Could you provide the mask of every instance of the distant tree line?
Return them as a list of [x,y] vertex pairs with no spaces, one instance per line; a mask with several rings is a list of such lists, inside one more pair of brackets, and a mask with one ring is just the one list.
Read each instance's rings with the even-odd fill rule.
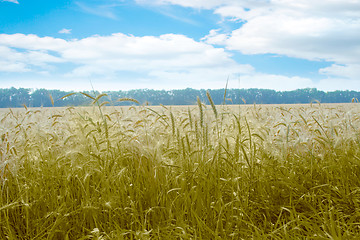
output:
[[[107,101],[112,105],[116,106],[134,104],[130,102],[118,102],[117,100],[121,98],[134,98],[142,104],[155,105],[195,105],[198,95],[202,101],[208,104],[206,92],[209,92],[215,104],[277,104],[285,104],[308,103],[317,101],[321,103],[348,103],[354,101],[358,102],[360,98],[360,92],[354,91],[336,91],[328,92],[320,91],[314,88],[301,89],[290,91],[278,91],[266,89],[227,89],[207,90],[203,89],[199,90],[189,88],[180,90],[157,90],[143,89],[124,91],[112,91],[102,92],[108,95],[100,99],[103,101]],[[76,93],[63,99],[63,97],[71,93],[66,91],[41,89],[34,90],[25,88],[10,88],[6,89],[0,89],[0,108],[13,108],[26,106],[29,107],[50,107],[54,105],[56,107],[69,106],[89,106],[93,100],[85,95],[86,94],[95,97],[101,92],[84,92],[85,94]]]

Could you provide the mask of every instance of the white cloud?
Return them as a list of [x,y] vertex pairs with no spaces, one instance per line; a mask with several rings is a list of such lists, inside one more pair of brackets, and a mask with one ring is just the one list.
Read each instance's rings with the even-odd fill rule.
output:
[[350,79],[359,79],[360,81],[360,64],[351,64],[345,65],[333,64],[329,67],[320,69],[319,72],[321,74],[333,77],[344,77]]
[[69,43],[68,41],[59,38],[47,37],[40,37],[36,35],[32,34],[27,35],[18,33],[20,34],[0,34],[0,45],[22,49],[31,50],[35,50],[52,51],[59,52],[68,47]]
[[210,30],[209,34],[200,40],[204,41],[209,44],[216,45],[225,45],[227,40],[229,36],[227,34],[221,33],[220,34],[221,29],[212,29],[214,30]]
[[360,22],[355,22],[326,18],[316,18],[310,17],[302,18],[298,18],[286,15],[274,14],[274,15],[258,17],[248,22],[242,27],[233,31],[229,37],[225,42],[227,48],[233,50],[237,50],[245,54],[260,54],[271,53],[285,55],[290,57],[301,58],[311,60],[319,60],[332,61],[340,63],[353,63],[359,61],[360,45],[360,35],[356,33],[360,31]]
[[[230,49],[240,51],[246,54],[254,54],[273,53],[312,60],[319,59],[344,63],[358,61],[358,56],[360,52],[360,14],[360,5],[359,1],[347,0],[343,1],[337,0],[326,1],[294,0],[272,0],[266,4],[257,6],[246,3],[241,4],[229,3],[213,10],[224,17],[235,18],[244,21],[244,25],[232,32],[224,44]],[[211,32],[206,39],[210,43],[212,39],[219,37]]]
[[315,87],[315,85],[310,78],[294,77],[289,77],[280,75],[264,74],[258,73],[251,75],[245,75],[240,78],[240,88],[255,88],[272,89],[280,91],[284,91],[298,89],[311,87]]
[[26,64],[22,63],[11,62],[7,61],[1,61],[0,59],[0,72],[28,72],[31,70],[26,67]]
[[357,68],[360,64],[360,17],[360,2],[356,0],[330,0],[324,1],[302,0],[272,0],[262,1],[232,0],[206,1],[192,1],[172,0],[162,0],[160,4],[175,4],[187,7],[199,7],[212,10],[224,18],[224,21],[239,21],[239,28],[229,32],[223,32],[219,30],[212,30],[202,40],[209,44],[222,45],[229,50],[239,51],[244,54],[275,54],[315,61],[325,61],[334,63],[333,67],[320,70],[321,74],[329,76],[336,75],[344,79],[349,78],[360,81]]
[[323,79],[321,80],[317,83],[315,85],[316,88],[325,91],[344,90],[353,90],[360,91],[359,82],[359,80],[354,79],[350,79],[338,77],[331,77],[329,78]]
[[18,4],[20,3],[16,0],[2,0],[2,2],[10,2]]
[[226,20],[236,20],[243,23],[236,29],[230,33],[223,33],[218,30],[212,30],[203,40],[210,44],[223,44],[227,49],[239,51],[245,54],[263,54],[270,53],[311,60],[321,60],[343,64],[359,64],[360,44],[360,2],[356,0],[329,0],[323,1],[301,0],[201,0],[136,0],[140,4],[175,5],[187,7],[206,9],[211,9],[217,14],[221,15]]
[[68,29],[64,28],[62,29],[57,33],[64,34],[70,34],[72,30],[73,29]]
[[[290,77],[257,72],[251,65],[237,63],[224,48],[216,48],[211,44],[224,44],[230,49],[232,39],[236,37],[236,31],[241,31],[241,28],[228,35],[223,33],[219,30],[214,30],[200,42],[183,35],[171,34],[166,34],[159,36],[146,36],[140,37],[119,33],[106,36],[93,36],[81,39],[66,40],[58,38],[19,34],[0,34],[0,72],[33,72],[39,75],[42,82],[38,87],[50,86],[54,88],[84,90],[91,88],[89,78],[93,81],[94,87],[99,90],[142,88],[169,89],[190,87],[197,88],[223,88],[229,76],[229,87],[254,88],[267,88],[279,90],[290,90],[298,88],[315,87],[325,90],[342,89],[356,89],[360,90],[355,78],[360,76],[359,72],[360,66],[356,63],[356,59],[348,56],[343,58],[349,63],[345,64],[336,63],[330,67],[321,69],[319,73],[325,75],[324,79],[315,84],[311,79],[294,76]],[[248,43],[246,39],[239,43],[247,46],[245,50],[251,53],[262,53],[261,49],[265,49],[266,41],[276,41],[272,39],[264,40],[264,35],[259,37],[259,42]],[[290,28],[294,35],[306,34],[301,28],[294,30]],[[285,50],[281,46],[275,44],[272,49],[280,52]],[[309,52],[302,53],[307,58],[316,58]],[[300,55],[295,48],[291,53],[295,56]],[[250,34],[251,30],[245,28],[246,34]],[[335,58],[340,56],[333,54],[328,56]],[[66,68],[62,69],[62,63],[66,63]],[[335,84],[339,78],[342,82]],[[51,80],[45,81],[51,75]],[[62,81],[69,81],[63,85]],[[286,23],[282,27],[287,28]],[[253,29],[256,33],[259,29]]]
[[[149,75],[153,77],[160,83],[165,82],[170,80],[173,84],[169,88],[184,88],[187,86],[200,89],[201,88],[205,89],[210,88],[224,88],[226,83],[227,78],[229,78],[230,82],[234,82],[236,83],[240,75],[251,75],[256,74],[254,69],[251,65],[245,64],[241,65],[240,64],[232,66],[227,67],[227,66],[212,68],[204,67],[206,68],[200,68],[190,69],[182,71],[160,71],[158,70],[150,71]],[[236,85],[232,85],[232,87],[237,87]]]
[[[150,36],[138,37],[119,33],[108,36],[93,36],[81,39],[66,40],[49,37],[39,37],[35,35],[14,34],[10,35],[0,33],[0,59],[11,64],[22,64],[23,68],[29,71],[39,72],[44,70],[50,72],[61,68],[61,63],[66,63],[68,70],[62,74],[67,79],[93,79],[121,79],[124,72],[135,74],[143,83],[157,85],[153,82],[162,83],[157,87],[170,88],[174,84],[182,87],[199,85],[201,82],[205,88],[217,81],[224,83],[228,75],[235,74],[246,74],[254,72],[252,66],[237,64],[223,48],[216,48],[209,44],[196,41],[183,35],[169,34],[158,36]],[[146,79],[156,81],[142,81]],[[1,71],[6,71],[4,67]]]
[[[31,72],[33,67],[49,68],[49,63],[54,63],[63,62],[60,58],[55,57],[43,51],[39,51],[29,50],[23,52],[19,52],[8,47],[4,46],[0,46],[0,72]],[[32,70],[36,72],[38,70]]]
[[148,71],[160,69],[163,70],[181,70],[189,68],[214,67],[236,64],[224,50],[220,48],[215,48],[205,43],[199,42],[182,35],[168,34],[157,37],[151,36],[140,37],[130,36],[118,33],[110,36],[95,36],[67,42],[66,49],[59,51],[63,58],[71,62],[83,65],[72,73],[78,75],[82,73],[87,75],[92,72],[97,73],[105,72],[128,71]]

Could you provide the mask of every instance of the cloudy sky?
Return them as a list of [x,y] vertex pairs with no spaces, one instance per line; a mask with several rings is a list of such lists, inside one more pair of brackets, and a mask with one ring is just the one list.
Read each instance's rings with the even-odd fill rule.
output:
[[229,88],[265,88],[279,90],[291,90],[309,87],[327,91],[338,90],[360,90],[360,0],[165,0],[10,0],[0,0],[0,88],[14,87],[60,89],[65,90],[89,90],[93,87],[97,90],[123,90],[144,88],[155,89],[181,89],[189,87],[199,89],[213,89],[224,88],[229,78]]

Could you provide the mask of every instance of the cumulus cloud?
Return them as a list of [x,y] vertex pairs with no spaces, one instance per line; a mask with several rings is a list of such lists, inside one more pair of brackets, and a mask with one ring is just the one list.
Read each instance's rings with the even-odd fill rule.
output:
[[[256,54],[275,54],[315,61],[322,61],[333,62],[336,67],[319,71],[324,75],[333,74],[344,74],[343,77],[358,76],[356,68],[360,63],[359,57],[360,53],[360,1],[348,0],[332,0],[324,1],[302,0],[197,0],[135,0],[140,4],[175,5],[200,9],[208,9],[221,16],[224,21],[235,21],[239,22],[239,27],[230,32],[225,32],[221,30],[212,30],[202,40],[209,44],[222,45],[227,49],[251,55]],[[338,66],[343,66],[340,71]]]
[[325,75],[333,77],[344,77],[350,79],[359,79],[360,81],[360,64],[351,64],[345,65],[333,64],[329,67],[323,68],[319,70],[319,73]]
[[221,48],[216,48],[203,42],[197,42],[192,39],[182,35],[168,34],[157,37],[152,36],[136,37],[119,33],[108,36],[95,36],[75,41],[67,42],[68,47],[60,52],[63,58],[74,63],[83,64],[82,68],[91,66],[93,70],[79,71],[77,72],[89,72],[94,71],[99,72],[98,68],[105,69],[105,71],[119,71],[123,70],[140,71],[148,71],[156,69],[173,70],[180,70],[189,68],[212,67],[237,64],[230,58],[230,55]]
[[240,87],[243,88],[257,88],[272,89],[280,91],[286,91],[291,90],[311,87],[315,87],[315,85],[311,79],[307,78],[297,77],[298,76],[293,77],[289,77],[280,75],[270,74],[263,74],[260,73],[258,74],[241,76]]
[[[7,63],[7,68],[3,67],[0,71],[9,71],[13,69],[22,67],[24,71],[34,71],[40,72],[41,70],[52,71],[51,67],[56,68],[63,63],[67,64],[68,71],[63,73],[66,78],[77,79],[86,79],[96,77],[104,79],[117,79],[124,72],[141,75],[143,79],[154,80],[162,83],[162,87],[166,88],[165,84],[180,83],[185,88],[184,80],[189,82],[189,86],[194,86],[195,82],[210,83],[214,81],[226,81],[227,76],[233,74],[246,74],[255,71],[250,65],[243,65],[235,62],[230,54],[222,48],[218,48],[201,41],[196,41],[183,35],[169,34],[158,36],[147,36],[139,37],[117,33],[107,36],[93,36],[81,39],[66,40],[58,38],[19,34],[0,34],[0,61]],[[203,87],[209,85],[204,83]]]
[[223,33],[220,33],[221,29],[212,29],[214,30],[210,30],[209,34],[200,40],[204,41],[209,44],[216,45],[225,45],[228,38],[228,35]]
[[1,61],[0,59],[0,72],[17,72],[15,73],[22,72],[28,72],[31,70],[26,67],[26,64],[22,63],[11,62],[7,61]]
[[0,45],[5,46],[16,48],[29,50],[46,51],[52,51],[59,52],[68,47],[68,41],[59,38],[47,37],[40,37],[36,35],[32,34],[27,35],[23,34],[0,34]]
[[[311,60],[320,60],[331,61],[341,63],[354,63],[358,61],[358,56],[360,52],[360,35],[356,33],[360,31],[360,20],[356,21],[311,17],[298,18],[288,15],[273,14],[265,16],[260,16],[246,23],[240,28],[233,31],[228,38],[224,41],[227,48],[233,50],[237,50],[245,54],[259,54],[272,53],[284,55],[291,57],[300,58]],[[209,42],[213,38],[217,35],[209,38]]]
[[357,1],[347,0],[343,1],[337,0],[328,1],[292,0],[272,0],[257,6],[244,2],[243,4],[235,3],[228,3],[219,7],[214,9],[214,11],[224,17],[230,17],[235,18],[244,22],[242,26],[228,34],[226,41],[223,35],[212,32],[205,39],[210,43],[220,37],[223,43],[228,49],[237,50],[246,54],[261,54],[272,53],[311,60],[319,60],[332,61],[340,63],[354,63],[359,61],[357,56],[360,54],[360,17],[360,5]]
[[[212,88],[223,87],[228,75],[232,87],[250,88],[252,87],[285,90],[308,87],[316,87],[324,90],[341,89],[359,89],[360,70],[360,16],[360,4],[353,0],[338,0],[320,1],[298,0],[152,0],[136,0],[138,4],[176,5],[187,7],[212,10],[226,21],[234,21],[239,23],[238,28],[228,33],[221,29],[213,29],[200,42],[180,34],[166,34],[159,36],[146,36],[140,37],[118,33],[107,36],[93,36],[81,39],[65,40],[60,38],[42,37],[35,35],[13,34],[0,34],[0,72],[18,72],[48,70],[62,63],[70,63],[72,67],[62,76],[79,81],[100,78],[105,82],[110,82],[114,79],[121,79],[124,72],[135,74],[131,81],[118,83],[122,88],[126,86],[156,88],[182,88],[186,86],[200,88]],[[331,66],[319,69],[319,73],[325,77],[315,84],[311,79],[294,76],[285,76],[260,73],[250,65],[240,64],[233,60],[228,50],[238,51],[244,54],[275,54],[315,61],[323,61],[332,62]],[[237,85],[240,76],[240,86]],[[65,33],[69,29],[63,29]]]
[[70,34],[72,30],[73,29],[68,29],[64,28],[62,29],[57,33],[64,34]]
[[[24,52],[14,50],[14,49],[4,46],[0,46],[0,72],[31,72],[33,67],[37,68],[39,67],[45,69],[49,67],[48,63],[54,63],[63,62],[60,58],[53,56],[43,51],[28,50]],[[38,70],[33,69],[33,71],[38,72]]]

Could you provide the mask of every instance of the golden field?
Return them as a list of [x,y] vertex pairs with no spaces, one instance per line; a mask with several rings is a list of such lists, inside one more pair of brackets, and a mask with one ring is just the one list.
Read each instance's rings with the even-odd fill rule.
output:
[[0,239],[358,239],[360,233],[360,103],[339,104],[215,106],[206,106],[199,101],[197,106],[167,106],[151,107],[143,106],[121,107],[100,106],[68,108],[4,109],[0,111],[1,156],[0,161]]

